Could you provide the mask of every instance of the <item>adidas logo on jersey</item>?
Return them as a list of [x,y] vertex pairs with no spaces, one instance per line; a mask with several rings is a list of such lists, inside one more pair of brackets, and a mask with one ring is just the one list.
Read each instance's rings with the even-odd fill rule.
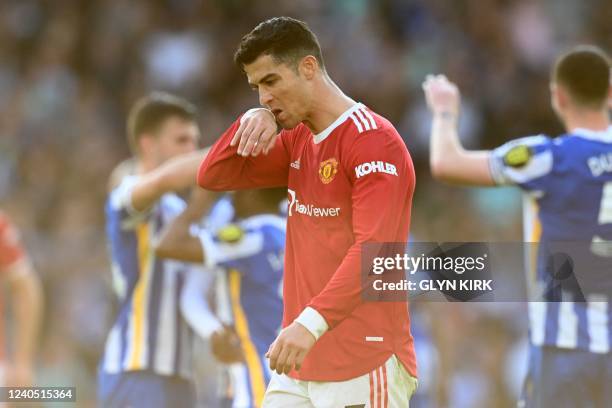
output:
[[295,169],[298,170],[300,169],[300,160],[299,158],[293,162],[290,163],[290,166]]
[[371,113],[364,107],[360,105],[357,109],[352,112],[349,116],[357,128],[359,133],[373,129],[377,129],[378,127]]
[[355,167],[356,178],[362,177],[371,173],[375,173],[380,172],[396,176],[398,176],[397,170],[395,166],[389,163],[384,162],[380,161],[373,161],[369,162],[363,163]]

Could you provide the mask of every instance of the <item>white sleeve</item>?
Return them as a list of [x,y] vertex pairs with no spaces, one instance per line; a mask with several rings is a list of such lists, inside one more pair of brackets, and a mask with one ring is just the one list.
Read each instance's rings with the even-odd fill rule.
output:
[[507,143],[493,150],[490,157],[490,168],[491,174],[496,183],[500,185],[505,185],[512,184],[517,185],[526,190],[544,190],[545,185],[542,182],[544,177],[552,172],[554,163],[553,150],[553,144],[550,138],[541,135],[521,138]]
[[299,323],[305,327],[315,338],[317,341],[329,328],[327,323],[321,314],[312,307],[306,307],[301,313],[295,320],[295,322]]
[[119,212],[121,219],[121,227],[124,229],[129,229],[133,228],[138,224],[144,221],[150,213],[150,209],[139,211],[134,208],[132,202],[132,192],[137,182],[138,178],[135,176],[126,176],[118,187],[113,190],[110,194],[110,205],[113,210]]
[[203,250],[206,267],[211,268],[218,266],[223,266],[225,263],[253,256],[261,252],[264,246],[264,238],[262,233],[258,231],[245,233],[239,241],[234,243],[221,242],[208,231],[204,229],[199,232],[199,237]]
[[222,328],[221,324],[210,308],[206,297],[209,287],[213,284],[215,277],[215,272],[202,268],[192,267],[187,271],[185,284],[181,293],[180,302],[181,313],[187,322],[196,333],[203,338],[207,339],[216,331]]

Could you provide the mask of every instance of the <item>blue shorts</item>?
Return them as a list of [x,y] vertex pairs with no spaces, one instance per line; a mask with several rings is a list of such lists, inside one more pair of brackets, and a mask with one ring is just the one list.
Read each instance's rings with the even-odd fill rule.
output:
[[564,349],[552,347],[541,347],[531,346],[529,369],[518,408],[602,408],[612,406],[612,353],[599,354],[581,350]]
[[175,376],[164,376],[145,371],[135,371],[116,374],[98,373],[98,406],[102,408],[163,408],[167,407],[178,408],[193,408],[195,404],[195,395],[192,383],[185,379]]

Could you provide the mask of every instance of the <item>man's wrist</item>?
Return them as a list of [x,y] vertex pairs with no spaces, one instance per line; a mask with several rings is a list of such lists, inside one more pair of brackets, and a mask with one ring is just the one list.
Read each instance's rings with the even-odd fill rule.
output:
[[241,124],[243,120],[252,116],[257,112],[262,110],[268,112],[270,116],[271,114],[272,119],[276,122],[276,119],[274,115],[271,110],[270,110],[266,108],[261,107],[257,108],[252,108],[245,112],[241,119]]
[[439,119],[446,120],[451,120],[456,121],[458,117],[458,113],[451,110],[441,110],[435,112],[434,116]]
[[314,336],[315,340],[318,340],[329,328],[328,324],[320,313],[311,307],[306,307],[301,313],[294,321],[302,325]]

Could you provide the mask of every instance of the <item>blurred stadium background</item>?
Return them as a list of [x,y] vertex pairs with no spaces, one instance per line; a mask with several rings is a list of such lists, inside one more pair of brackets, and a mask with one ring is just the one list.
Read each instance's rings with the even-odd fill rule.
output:
[[[136,98],[153,89],[172,91],[198,104],[204,145],[210,144],[240,112],[258,102],[231,58],[240,37],[263,19],[281,14],[304,19],[319,36],[330,75],[349,95],[391,119],[404,138],[417,165],[417,186],[411,239],[426,241],[516,241],[521,239],[520,196],[517,190],[456,189],[431,182],[427,161],[427,136],[429,121],[420,85],[426,73],[443,72],[462,87],[464,102],[461,126],[468,147],[493,147],[509,139],[542,131],[557,135],[561,129],[548,105],[548,75],[551,62],[557,52],[577,43],[596,43],[609,51],[612,47],[612,8],[607,0],[342,0],[338,1],[306,0],[262,1],[232,0],[3,0],[0,4],[0,205],[21,229],[27,247],[44,282],[46,302],[37,384],[78,386],[79,406],[89,406],[95,398],[95,369],[113,314],[113,304],[103,222],[103,209],[108,177],[113,167],[129,155],[124,132],[125,114]],[[413,312],[422,379],[416,406],[511,407],[522,381],[526,333],[525,306],[518,304],[492,305],[418,304]]]

